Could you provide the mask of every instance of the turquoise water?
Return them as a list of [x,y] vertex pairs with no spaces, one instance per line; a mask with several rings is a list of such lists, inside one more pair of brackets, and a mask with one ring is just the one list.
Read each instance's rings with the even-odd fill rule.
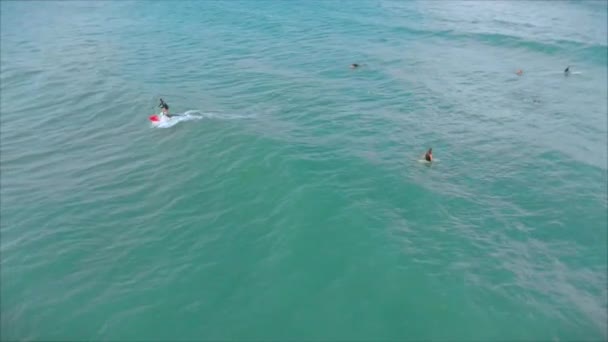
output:
[[[1,2],[0,194],[1,198],[1,338],[7,340],[551,340],[607,340],[607,134],[607,2],[598,1],[544,2],[360,1],[40,2]],[[203,119],[181,122],[169,128],[153,128],[148,121],[162,95],[174,112],[197,110]],[[429,146],[439,161],[431,165],[417,162]],[[574,73],[566,78],[561,71],[570,64]],[[351,71],[350,63],[365,64]]]

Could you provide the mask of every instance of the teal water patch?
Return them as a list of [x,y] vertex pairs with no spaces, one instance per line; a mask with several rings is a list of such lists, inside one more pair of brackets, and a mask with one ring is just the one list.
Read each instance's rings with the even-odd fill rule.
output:
[[[607,131],[606,2],[456,2],[331,1],[310,3],[266,1],[192,2],[37,2],[1,2],[0,135],[1,333],[4,340],[288,340],[601,340],[607,338]],[[202,117],[158,130],[147,118],[157,112],[159,96],[170,104],[172,113],[195,111]],[[430,146],[439,162],[431,164],[417,162]],[[562,70],[569,64],[574,72],[566,78]]]

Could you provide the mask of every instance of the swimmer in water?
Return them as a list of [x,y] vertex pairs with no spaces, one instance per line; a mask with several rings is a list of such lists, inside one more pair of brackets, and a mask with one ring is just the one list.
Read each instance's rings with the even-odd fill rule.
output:
[[352,63],[354,64],[351,64],[351,69],[355,69],[361,66],[359,65],[361,64],[356,63]]
[[523,75],[523,70],[522,69],[518,69],[516,72],[517,75],[519,76]]
[[570,74],[570,66],[568,66],[564,71],[564,73],[566,76]]
[[429,162],[432,162],[433,157],[432,154],[432,148],[429,148],[429,149],[424,156],[425,160]]

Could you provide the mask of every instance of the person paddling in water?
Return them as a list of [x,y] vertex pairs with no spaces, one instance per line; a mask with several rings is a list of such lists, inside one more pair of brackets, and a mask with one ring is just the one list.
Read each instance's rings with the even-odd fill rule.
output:
[[432,153],[432,148],[428,148],[430,149],[425,153],[424,157],[427,162],[432,162],[433,158]]
[[570,66],[569,66],[564,70],[564,73],[567,77],[570,73]]

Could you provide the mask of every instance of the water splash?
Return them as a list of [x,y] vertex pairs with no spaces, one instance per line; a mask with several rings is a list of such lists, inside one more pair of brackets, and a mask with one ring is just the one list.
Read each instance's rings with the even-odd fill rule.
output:
[[160,121],[151,123],[154,128],[168,128],[172,127],[181,122],[205,119],[233,120],[253,118],[255,117],[255,114],[251,115],[243,115],[229,114],[209,112],[202,112],[198,110],[188,110],[186,112],[172,116],[173,117],[168,118],[159,114]]

